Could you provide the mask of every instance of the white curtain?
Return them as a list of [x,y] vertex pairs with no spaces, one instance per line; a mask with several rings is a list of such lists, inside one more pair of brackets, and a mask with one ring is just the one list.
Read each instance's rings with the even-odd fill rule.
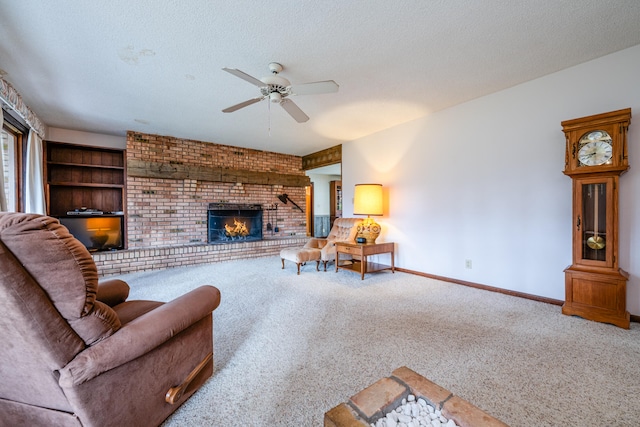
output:
[[[0,138],[0,212],[7,211],[7,206],[5,190],[4,161],[4,150],[1,145],[2,141]],[[3,122],[3,111],[0,107],[0,131],[2,130]]]
[[34,130],[30,128],[27,145],[27,150],[25,188],[25,213],[46,214],[44,190],[43,167],[43,147],[42,140]]

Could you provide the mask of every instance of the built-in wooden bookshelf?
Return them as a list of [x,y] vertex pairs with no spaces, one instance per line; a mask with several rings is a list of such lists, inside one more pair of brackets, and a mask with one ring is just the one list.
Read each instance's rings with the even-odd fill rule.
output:
[[64,216],[67,212],[83,208],[92,209],[106,213],[124,213],[126,192],[126,173],[125,150],[96,147],[47,141],[45,146],[46,158],[46,176],[47,182],[46,191],[48,214],[52,216]]
[[336,218],[342,218],[342,186],[341,181],[330,181],[330,220],[329,229],[331,229]]

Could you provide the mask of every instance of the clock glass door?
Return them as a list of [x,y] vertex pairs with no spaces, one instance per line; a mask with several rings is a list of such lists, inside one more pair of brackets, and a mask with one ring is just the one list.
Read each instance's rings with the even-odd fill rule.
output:
[[607,202],[607,187],[606,183],[582,184],[582,210],[583,214],[582,223],[582,258],[586,260],[602,261],[606,261],[607,232],[606,228]]
[[612,268],[615,262],[614,258],[616,242],[614,231],[614,224],[616,215],[615,202],[615,182],[618,177],[590,177],[576,179],[576,200],[574,205],[577,209],[576,216],[576,226],[574,236],[574,263],[608,268]]

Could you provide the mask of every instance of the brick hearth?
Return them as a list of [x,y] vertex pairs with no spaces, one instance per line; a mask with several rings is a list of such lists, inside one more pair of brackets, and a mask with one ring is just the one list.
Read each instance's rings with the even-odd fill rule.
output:
[[[269,239],[255,242],[244,242],[225,244],[207,244],[185,245],[173,247],[161,247],[142,249],[137,249],[109,252],[95,252],[93,256],[100,276],[116,275],[134,272],[153,270],[233,260],[254,258],[277,255],[283,247],[303,246],[307,239],[306,237],[292,237],[288,238]],[[273,267],[279,269],[279,263]]]

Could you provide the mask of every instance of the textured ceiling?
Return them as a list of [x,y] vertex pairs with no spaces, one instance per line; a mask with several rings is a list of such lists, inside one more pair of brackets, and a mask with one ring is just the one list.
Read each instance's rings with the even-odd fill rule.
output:
[[[0,0],[0,74],[22,94],[24,100],[48,126],[117,135],[131,130],[299,155],[312,153],[440,110],[640,43],[640,0],[524,0],[410,1],[366,0],[358,1],[334,0],[313,1],[295,0],[232,1],[206,0],[111,0],[102,2],[81,0]],[[332,79],[340,85],[339,93],[298,96],[292,98],[309,117],[309,122],[298,124],[280,106],[263,101],[227,115],[220,110],[259,95],[259,88],[224,71],[222,67],[237,68],[257,78],[269,75],[268,64],[275,61],[285,65],[281,75],[295,84]]]

